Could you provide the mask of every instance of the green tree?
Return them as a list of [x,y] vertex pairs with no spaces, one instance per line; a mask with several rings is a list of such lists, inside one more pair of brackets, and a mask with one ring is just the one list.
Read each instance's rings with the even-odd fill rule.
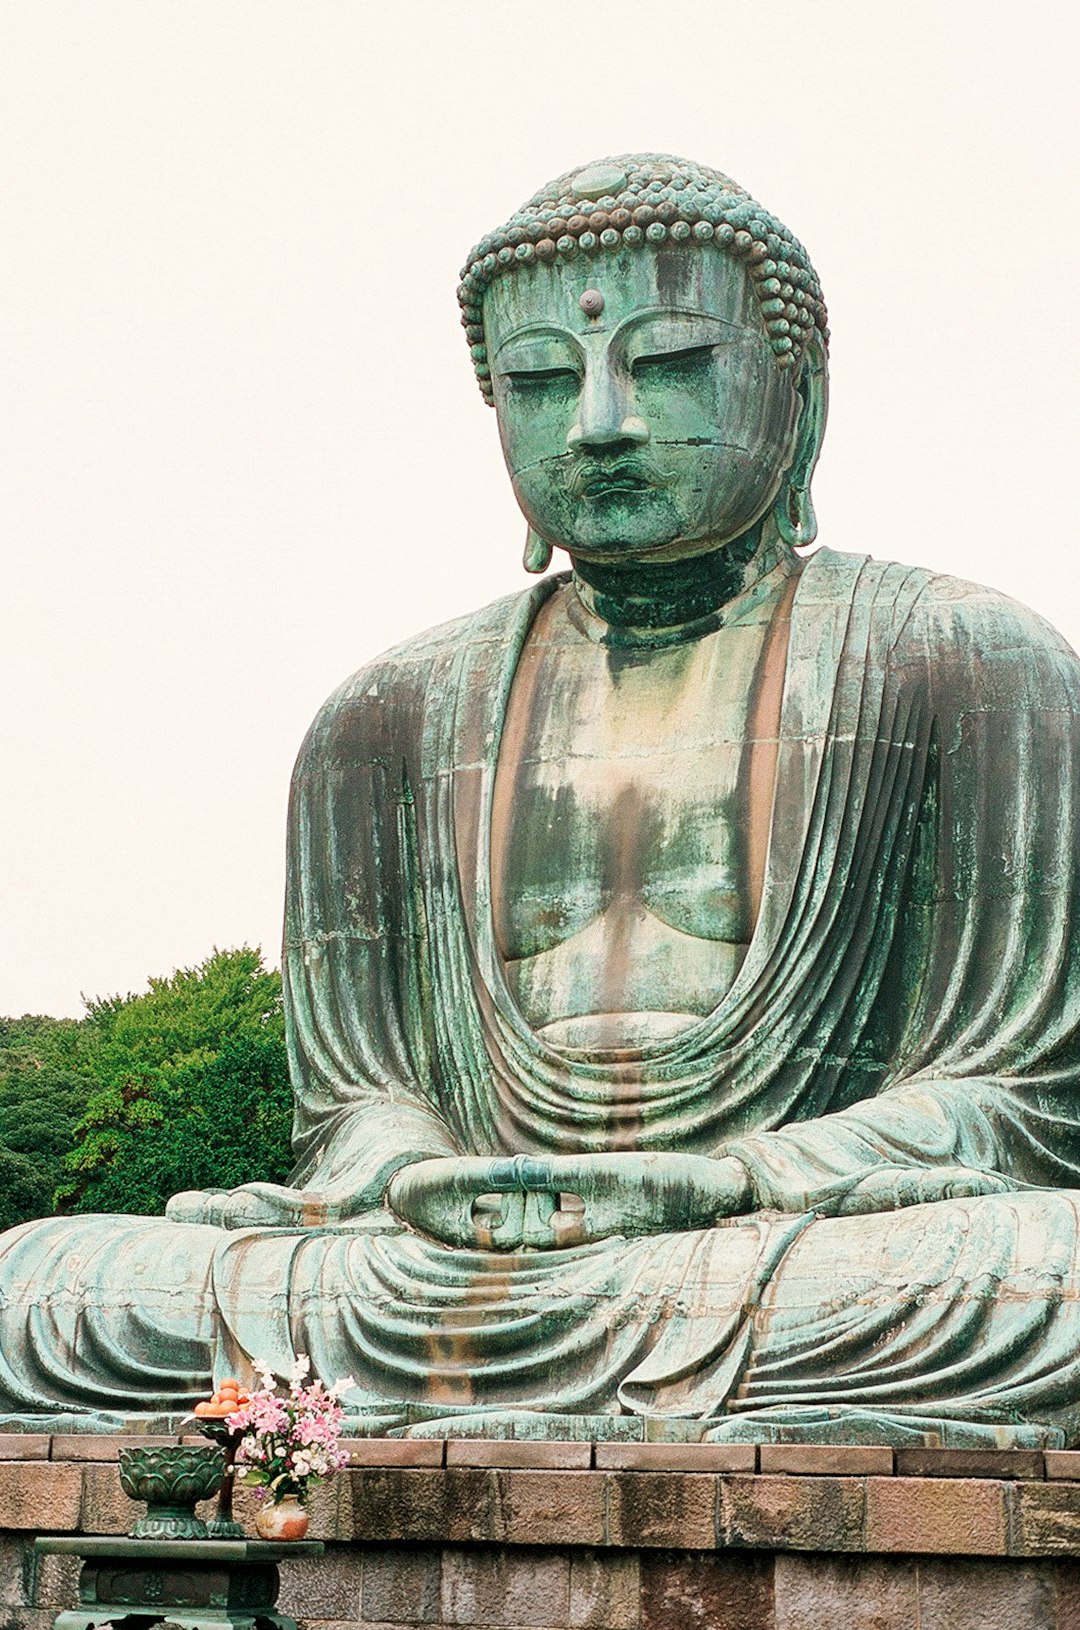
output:
[[256,1179],[281,1182],[288,1173],[291,1106],[285,1046],[280,974],[264,968],[259,951],[246,947],[215,952],[197,967],[150,980],[147,992],[89,1002],[78,1045],[79,1063],[94,1084],[76,1130],[77,1144],[63,1161],[65,1177],[56,1199],[63,1210],[161,1213],[170,1194],[189,1188],[227,1188]]
[[79,1022],[27,1015],[20,1019],[0,1019],[0,1230],[51,1212],[54,1191],[64,1176],[64,1159],[73,1145],[75,1128],[86,1109],[93,1084],[81,1067]]

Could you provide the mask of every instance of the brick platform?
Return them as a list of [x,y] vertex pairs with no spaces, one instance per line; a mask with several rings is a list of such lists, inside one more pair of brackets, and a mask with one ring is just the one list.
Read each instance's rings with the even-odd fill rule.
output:
[[[312,1498],[312,1536],[330,1543],[326,1558],[284,1565],[281,1607],[316,1630],[491,1627],[509,1630],[939,1630],[1080,1630],[1080,1452],[974,1452],[772,1445],[759,1447],[687,1444],[365,1440],[350,1445],[352,1466]],[[74,1566],[68,1558],[33,1559],[29,1541],[40,1532],[126,1533],[136,1512],[119,1487],[115,1463],[121,1444],[178,1439],[0,1437],[0,1630],[49,1630],[55,1612],[75,1598]],[[237,1513],[250,1520],[250,1495],[240,1492]]]

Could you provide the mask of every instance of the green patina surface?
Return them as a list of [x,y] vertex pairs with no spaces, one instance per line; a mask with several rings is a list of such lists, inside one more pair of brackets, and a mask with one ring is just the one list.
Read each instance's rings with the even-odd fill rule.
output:
[[608,160],[554,183],[473,252],[460,293],[469,341],[526,525],[529,570],[564,551],[572,569],[377,658],[332,696],[312,726],[293,776],[284,964],[298,1164],[290,1182],[176,1196],[165,1219],[83,1218],[32,1225],[0,1240],[0,1413],[20,1425],[115,1426],[170,1416],[257,1356],[285,1375],[299,1351],[328,1379],[350,1373],[357,1431],[613,1437],[637,1420],[650,1438],[1048,1444],[1080,1442],[1080,728],[1080,663],[1052,628],[993,591],[876,559],[872,516],[864,555],[799,554],[817,535],[810,490],[827,410],[827,333],[816,275],[788,231],[716,172],[649,156]]
[[293,1542],[287,1545],[239,1540],[228,1541],[186,1538],[124,1539],[109,1537],[39,1537],[33,1544],[38,1555],[73,1555],[82,1559],[78,1606],[56,1616],[56,1630],[91,1630],[106,1623],[135,1622],[146,1629],[159,1622],[179,1625],[184,1630],[296,1630],[295,1620],[274,1610],[280,1587],[278,1562],[301,1557],[322,1557],[326,1547],[320,1542]]

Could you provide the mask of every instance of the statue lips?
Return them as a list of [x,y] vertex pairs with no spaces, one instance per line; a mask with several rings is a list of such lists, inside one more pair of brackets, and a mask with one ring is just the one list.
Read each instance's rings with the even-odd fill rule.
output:
[[624,457],[608,460],[591,459],[578,464],[571,474],[570,485],[574,497],[598,498],[617,495],[626,495],[655,490],[667,485],[664,475],[647,460],[637,457]]

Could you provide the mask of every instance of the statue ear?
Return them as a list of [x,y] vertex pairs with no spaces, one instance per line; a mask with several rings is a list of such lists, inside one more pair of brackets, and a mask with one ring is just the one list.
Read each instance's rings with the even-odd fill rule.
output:
[[552,546],[537,533],[531,525],[528,527],[523,559],[524,570],[533,574],[543,573],[550,564],[553,552]]
[[813,542],[817,534],[817,523],[810,494],[810,486],[823,439],[828,409],[828,373],[823,343],[816,329],[805,348],[796,388],[801,399],[793,456],[774,506],[777,528],[782,538],[793,548],[804,547]]

